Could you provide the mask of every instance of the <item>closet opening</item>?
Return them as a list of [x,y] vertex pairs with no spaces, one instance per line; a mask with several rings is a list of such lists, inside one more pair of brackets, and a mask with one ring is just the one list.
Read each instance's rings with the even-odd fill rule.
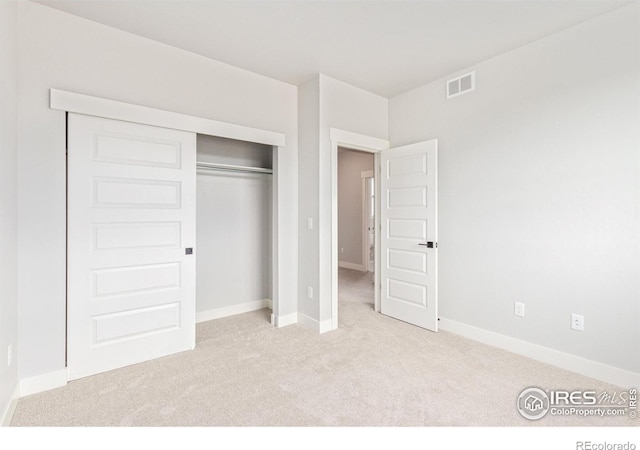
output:
[[[197,138],[196,215],[196,323],[267,308],[273,309],[273,273],[272,269],[273,251],[273,147],[268,145],[199,134]],[[266,321],[270,320],[271,311],[264,316]]]

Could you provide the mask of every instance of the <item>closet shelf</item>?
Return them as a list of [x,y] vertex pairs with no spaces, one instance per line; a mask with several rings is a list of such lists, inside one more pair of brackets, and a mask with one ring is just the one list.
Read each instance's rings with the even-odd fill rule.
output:
[[223,164],[213,163],[200,162],[196,162],[196,166],[198,169],[213,170],[227,171],[240,172],[252,173],[273,174],[273,169],[254,167],[244,166]]

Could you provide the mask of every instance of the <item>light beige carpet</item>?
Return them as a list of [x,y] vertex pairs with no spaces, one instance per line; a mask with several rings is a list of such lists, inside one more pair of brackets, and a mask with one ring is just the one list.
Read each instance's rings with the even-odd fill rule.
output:
[[445,332],[433,333],[373,312],[373,284],[371,275],[340,269],[340,325],[337,331],[319,335],[295,325],[279,329],[269,325],[269,311],[263,310],[199,324],[197,328],[197,346],[194,350],[71,382],[65,387],[19,399],[12,426],[532,426],[637,426],[638,422],[625,417],[546,417],[534,423],[522,418],[516,410],[516,398],[525,387],[536,386],[552,389],[585,389],[615,391],[616,387]]

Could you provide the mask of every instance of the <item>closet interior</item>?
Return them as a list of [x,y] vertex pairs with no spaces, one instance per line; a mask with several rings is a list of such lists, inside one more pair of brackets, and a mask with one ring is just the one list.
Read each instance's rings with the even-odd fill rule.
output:
[[271,307],[272,287],[272,188],[273,150],[272,146],[205,135],[197,135],[197,154],[196,255],[197,259],[196,308],[198,322],[264,308]]

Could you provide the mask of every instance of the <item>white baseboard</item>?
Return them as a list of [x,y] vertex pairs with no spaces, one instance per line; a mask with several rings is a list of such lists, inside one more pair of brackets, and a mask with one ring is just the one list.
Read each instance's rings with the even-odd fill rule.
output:
[[298,323],[302,326],[310,330],[320,334],[333,330],[332,322],[331,320],[319,321],[308,316],[302,313],[298,313]]
[[339,261],[338,263],[338,267],[343,268],[361,271],[363,272],[366,271],[365,267],[361,264],[346,262]]
[[298,324],[312,331],[318,332],[319,326],[319,322],[302,313],[298,313]]
[[11,397],[9,402],[4,412],[0,417],[0,426],[5,427],[10,426],[13,415],[17,406],[20,395],[19,383],[17,383]]
[[439,329],[460,335],[479,342],[503,349],[545,363],[555,366],[621,387],[628,388],[640,386],[640,374],[611,366],[521,340],[444,318],[440,318]]
[[66,385],[68,380],[67,369],[64,369],[39,375],[20,380],[19,389],[20,395],[21,397],[42,392],[64,386]]
[[267,308],[271,308],[272,303],[270,299],[263,299],[261,300],[253,301],[231,306],[213,309],[196,313],[196,323],[198,323],[211,320],[235,315]]
[[318,333],[320,333],[320,334],[334,330],[333,324],[331,319],[327,320],[321,321],[319,322]]
[[273,313],[271,316],[271,324],[279,328],[297,323],[298,321],[298,313],[292,313],[287,315],[275,316]]

